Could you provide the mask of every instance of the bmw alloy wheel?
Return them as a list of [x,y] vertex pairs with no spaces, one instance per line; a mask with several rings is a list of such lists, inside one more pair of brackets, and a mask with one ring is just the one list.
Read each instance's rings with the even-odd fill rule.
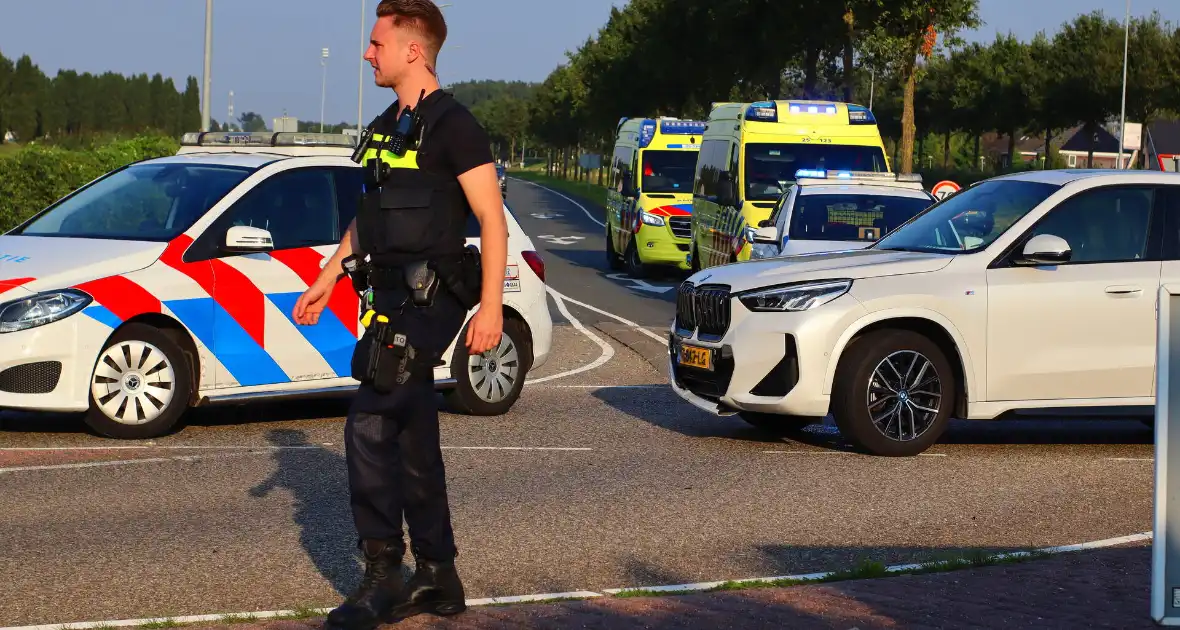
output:
[[499,346],[481,354],[470,356],[468,375],[472,389],[481,400],[490,403],[497,403],[503,400],[509,395],[520,376],[520,360],[517,348],[509,335],[503,334]]
[[912,441],[923,435],[934,423],[939,414],[943,393],[941,380],[933,363],[921,353],[911,350],[902,350],[891,353],[878,363],[871,375],[867,388],[867,411],[876,429],[885,437],[891,440],[902,442]]
[[139,425],[151,422],[160,416],[168,408],[176,390],[176,373],[164,352],[152,344],[141,340],[128,340],[117,343],[106,349],[100,357],[93,376],[91,392],[94,400],[105,416],[118,423],[128,425]]

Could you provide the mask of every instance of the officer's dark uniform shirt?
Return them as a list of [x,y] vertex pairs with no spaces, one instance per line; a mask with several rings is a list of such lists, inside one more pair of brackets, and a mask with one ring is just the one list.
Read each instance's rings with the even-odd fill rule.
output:
[[[488,134],[469,110],[456,102],[426,133],[421,151],[417,156],[417,168],[455,178],[476,167],[494,162]],[[429,309],[431,314],[422,313],[411,304],[405,306],[403,321],[407,332],[417,339],[411,343],[426,350],[441,353],[450,343],[455,330],[462,326],[463,316],[466,311],[446,288],[440,286],[435,297],[436,308]],[[386,136],[393,135],[401,108],[399,102],[395,102],[374,121],[374,133]],[[388,312],[404,301],[407,296],[401,291],[375,291],[373,304],[379,312]],[[443,98],[452,98],[440,89],[433,92],[420,102],[417,108],[424,112]],[[414,144],[409,144],[410,149],[418,149]]]

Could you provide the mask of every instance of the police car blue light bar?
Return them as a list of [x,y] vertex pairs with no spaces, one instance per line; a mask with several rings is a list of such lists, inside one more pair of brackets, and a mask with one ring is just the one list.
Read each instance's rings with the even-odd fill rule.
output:
[[772,101],[753,102],[747,109],[746,114],[746,119],[767,122],[777,122],[778,116],[777,104]]
[[809,178],[827,179],[827,171],[820,169],[801,169],[796,171],[795,175],[796,179]]
[[660,131],[664,134],[691,135],[701,135],[705,132],[706,123],[702,121],[674,120],[662,120],[660,123]]
[[829,171],[825,169],[798,169],[795,174],[796,179],[832,179],[859,180],[879,180],[901,182],[913,182],[922,183],[922,176],[918,173],[900,174],[888,172],[858,171],[847,170],[835,171]]
[[304,146],[356,148],[356,138],[347,134],[285,132],[189,132],[182,135],[181,146],[255,146],[269,146],[273,147],[288,146]]

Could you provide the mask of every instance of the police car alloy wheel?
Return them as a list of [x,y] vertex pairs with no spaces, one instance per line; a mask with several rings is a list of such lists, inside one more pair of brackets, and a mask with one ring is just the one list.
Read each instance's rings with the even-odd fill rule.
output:
[[528,345],[528,337],[524,324],[517,319],[506,317],[499,346],[480,355],[469,356],[464,341],[466,332],[461,333],[451,363],[452,376],[456,382],[455,387],[447,393],[448,402],[456,411],[470,415],[499,415],[508,412],[519,396],[526,376],[531,365],[531,350]]
[[120,328],[113,336],[98,357],[90,381],[90,408],[85,418],[86,423],[99,434],[109,437],[129,439],[157,437],[166,434],[176,423],[188,406],[192,388],[189,362],[174,333],[137,323],[133,323]]
[[845,350],[838,366],[832,393],[832,413],[841,434],[859,450],[882,456],[914,456],[926,450],[939,439],[949,423],[957,392],[957,377],[943,350],[932,340],[916,332],[907,330],[879,330],[853,341]]

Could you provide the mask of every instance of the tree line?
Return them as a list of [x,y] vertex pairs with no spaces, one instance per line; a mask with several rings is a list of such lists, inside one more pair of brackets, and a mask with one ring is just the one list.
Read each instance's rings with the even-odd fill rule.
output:
[[[1021,134],[1049,136],[1081,124],[1090,133],[1120,112],[1124,29],[1121,21],[1097,13],[1078,15],[1051,36],[1043,32],[1027,43],[1005,34],[988,44],[965,44],[960,33],[980,26],[977,0],[762,0],[632,0],[623,8],[613,8],[606,24],[571,53],[527,98],[505,94],[486,100],[477,114],[496,138],[543,146],[564,172],[582,151],[609,153],[620,117],[665,115],[703,120],[713,102],[805,98],[872,104],[882,132],[894,147],[896,171],[910,173],[927,137],[941,138],[943,167],[979,165],[979,137],[990,131],[1008,135],[1010,150]],[[1180,31],[1154,14],[1130,23],[1127,120],[1144,123],[1180,109]],[[952,160],[951,139],[960,151]]]
[[173,80],[158,73],[150,77],[146,73],[128,76],[112,72],[97,74],[60,69],[53,77],[47,76],[26,54],[13,61],[0,54],[0,143],[4,140],[5,131],[11,131],[18,141],[27,142],[41,139],[52,140],[106,133],[137,133],[152,130],[178,137],[183,133],[200,128],[200,107],[199,86],[196,77],[188,76],[183,92],[178,89]]

